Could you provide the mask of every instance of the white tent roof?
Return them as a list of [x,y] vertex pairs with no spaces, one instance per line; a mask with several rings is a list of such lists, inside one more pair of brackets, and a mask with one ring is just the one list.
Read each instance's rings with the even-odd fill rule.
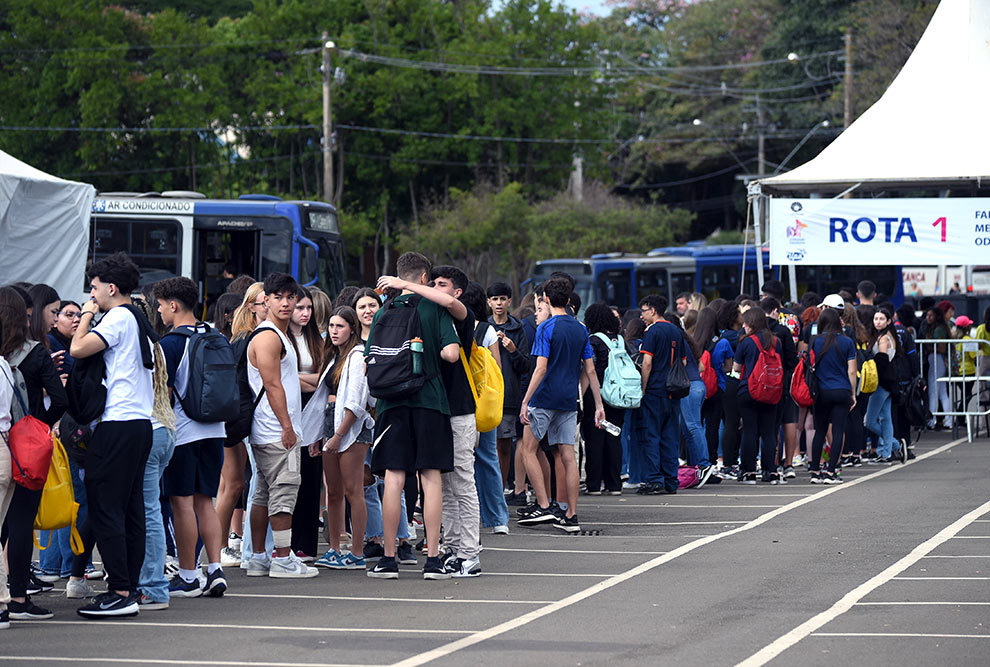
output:
[[92,185],[64,180],[47,174],[18,160],[0,150],[0,285],[20,281],[49,284],[61,295],[74,298],[84,287],[90,213],[95,191]]
[[913,185],[944,186],[962,183],[990,183],[990,123],[987,119],[990,108],[990,0],[942,0],[914,51],[882,97],[815,158],[792,171],[759,181],[764,193],[835,191],[860,183],[877,187]]

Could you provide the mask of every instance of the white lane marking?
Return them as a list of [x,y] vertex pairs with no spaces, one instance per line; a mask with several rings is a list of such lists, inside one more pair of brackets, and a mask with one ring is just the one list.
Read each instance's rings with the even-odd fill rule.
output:
[[985,555],[931,555],[922,557],[925,559],[959,559],[990,558],[990,554]]
[[[819,492],[773,510],[743,525],[724,532],[702,538],[677,548],[665,554],[551,604],[482,631],[394,663],[391,667],[415,667],[450,655],[458,651],[511,631],[582,601],[711,543],[758,527],[790,511],[862,483],[917,463],[966,442],[966,438],[961,438],[923,454],[901,466],[886,468],[840,485],[834,485]],[[730,522],[706,522],[711,523],[734,523]]]
[[419,599],[415,598],[344,596],[320,595],[273,594],[224,593],[224,597],[233,597],[271,599],[295,599],[318,600],[353,601],[415,603],[449,603],[472,604],[505,604],[530,605],[551,604],[552,600],[494,600],[472,599],[437,599],[431,598]]
[[857,602],[919,561],[928,553],[937,548],[976,519],[990,511],[990,502],[986,502],[968,513],[913,549],[910,553],[848,593],[828,609],[814,616],[769,644],[742,662],[738,663],[737,667],[755,667],[765,664],[849,610]]
[[958,605],[967,606],[990,606],[990,602],[962,602],[940,601],[901,601],[897,602],[858,602],[855,606],[954,606]]
[[[717,505],[715,504],[708,505],[698,504],[681,504],[665,502],[660,504],[652,505],[625,505],[591,506],[593,508],[603,509],[636,510],[652,510],[683,509],[765,509],[778,507],[781,505],[775,504],[758,504],[752,505],[730,504]],[[583,509],[588,506],[582,503],[579,508]],[[800,496],[804,497],[805,493]]]
[[653,551],[589,550],[555,549],[503,548],[505,547],[485,547],[483,551],[535,553],[540,553],[587,554],[602,554],[625,555],[663,555],[666,551]]
[[990,539],[990,536],[961,536],[957,535],[952,538],[953,539]]
[[624,526],[665,526],[688,525],[717,525],[744,524],[748,521],[736,520],[730,521],[697,521],[667,522],[592,522],[582,521],[582,525]]
[[990,634],[947,634],[925,633],[879,633],[853,632],[843,633],[823,632],[821,633],[813,633],[812,636],[819,637],[858,637],[881,638],[946,638],[969,639],[990,639]]
[[[465,634],[469,635],[477,631],[467,630],[459,630],[379,628],[300,626],[229,624],[206,623],[200,624],[175,622],[171,623],[161,622],[127,621],[106,620],[101,622],[99,626],[128,626],[150,628],[181,628],[213,630],[217,629],[286,632],[343,633],[350,633],[371,634],[378,633],[415,635],[416,634],[454,635]],[[47,625],[78,625],[93,626],[92,621],[77,621],[51,620]]]
[[586,573],[531,573],[509,572],[497,572],[483,571],[483,576],[510,576],[533,577],[571,577],[582,578],[586,577],[597,578],[607,578],[617,576],[616,574]]
[[49,662],[137,664],[188,665],[204,665],[222,667],[378,667],[381,666],[341,663],[259,662],[249,661],[184,660],[174,659],[103,657],[98,658],[71,656],[9,656],[5,655],[3,661]]
[[920,577],[908,576],[906,577],[894,577],[893,581],[990,581],[990,577],[973,577],[961,576],[957,577],[947,576],[936,576]]

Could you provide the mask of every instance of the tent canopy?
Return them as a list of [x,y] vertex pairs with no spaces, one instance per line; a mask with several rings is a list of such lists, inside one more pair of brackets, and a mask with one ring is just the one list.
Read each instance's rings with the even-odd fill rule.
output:
[[914,51],[882,97],[811,161],[789,172],[761,180],[752,185],[766,194],[837,192],[858,184],[871,188],[912,187],[986,186],[990,181],[990,125],[986,118],[990,105],[990,0],[942,0]]
[[83,291],[89,232],[89,220],[95,189],[92,185],[64,180],[47,174],[0,151],[0,285],[20,281],[49,284],[63,297],[74,297]]

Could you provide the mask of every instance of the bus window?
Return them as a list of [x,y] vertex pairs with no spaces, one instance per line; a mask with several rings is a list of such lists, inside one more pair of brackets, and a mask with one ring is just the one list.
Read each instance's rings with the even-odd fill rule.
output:
[[598,298],[611,305],[616,305],[623,309],[636,306],[632,302],[632,298],[629,269],[610,269],[600,273],[598,277]]
[[291,235],[287,229],[286,232],[271,232],[265,231],[262,236],[261,259],[261,270],[260,275],[261,279],[271,273],[278,272],[291,273]]
[[140,285],[145,285],[180,274],[181,230],[178,222],[173,220],[140,220],[93,218],[90,229],[90,247],[94,261],[108,256],[118,251],[125,251],[138,267],[141,273]]
[[648,268],[637,270],[637,282],[636,301],[637,305],[646,296],[650,294],[658,294],[669,301],[670,297],[668,285],[667,269]]
[[671,272],[670,276],[671,286],[671,293],[675,296],[684,292],[695,292],[695,273],[679,273]]
[[701,291],[709,301],[717,298],[731,299],[739,294],[739,270],[734,267],[724,266],[701,267]]

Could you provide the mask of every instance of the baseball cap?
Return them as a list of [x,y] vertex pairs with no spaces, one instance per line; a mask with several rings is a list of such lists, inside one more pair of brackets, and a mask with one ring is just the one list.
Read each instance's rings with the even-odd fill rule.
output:
[[945,314],[949,309],[953,309],[955,308],[953,304],[947,300],[944,300],[940,302],[935,306]]
[[845,302],[839,294],[831,294],[826,296],[819,307],[827,307],[840,310],[844,310]]
[[961,315],[955,318],[955,326],[962,328],[970,328],[973,324],[973,320],[965,315]]

